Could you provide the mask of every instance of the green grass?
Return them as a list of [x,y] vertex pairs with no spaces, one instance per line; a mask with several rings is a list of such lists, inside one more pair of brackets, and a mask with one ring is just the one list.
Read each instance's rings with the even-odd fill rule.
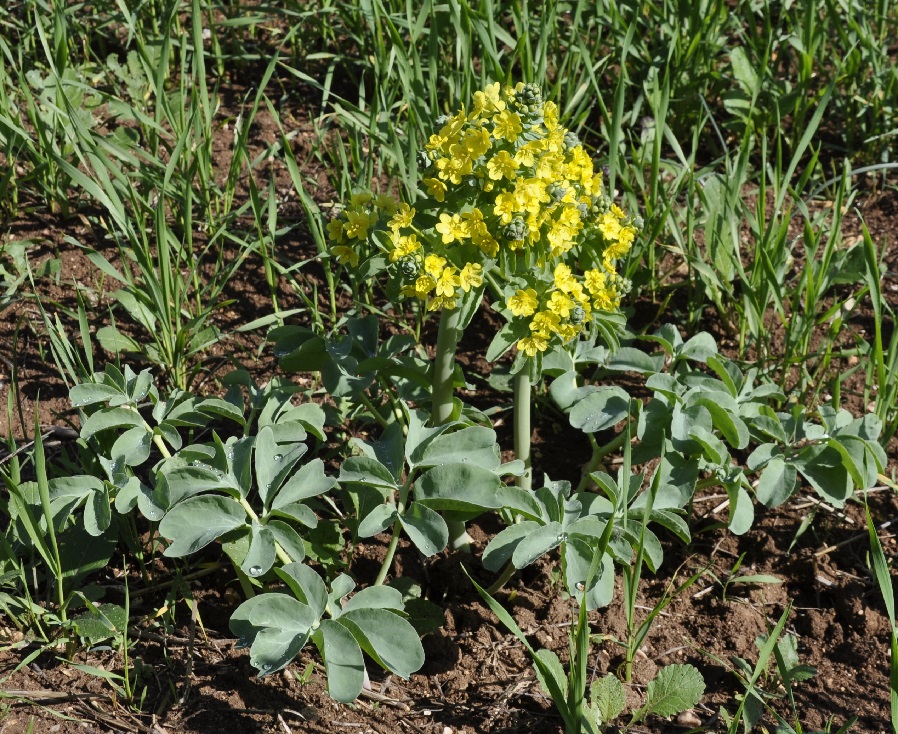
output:
[[[515,0],[288,0],[247,4],[234,0],[98,0],[89,4],[23,0],[6,3],[0,16],[0,310],[37,296],[51,276],[57,288],[71,287],[75,303],[39,303],[49,350],[66,385],[87,381],[104,363],[152,363],[172,404],[204,379],[212,350],[229,351],[236,333],[302,323],[322,363],[345,365],[339,336],[355,316],[372,314],[419,338],[426,315],[391,301],[378,281],[338,266],[329,258],[328,217],[360,187],[395,193],[413,205],[420,195],[418,153],[441,115],[451,113],[488,82],[535,81],[560,105],[562,121],[584,141],[625,210],[643,218],[643,232],[623,267],[634,286],[626,304],[651,315],[633,326],[644,335],[669,322],[688,336],[713,327],[728,343],[726,355],[779,386],[791,400],[811,407],[826,396],[869,407],[883,423],[883,446],[898,432],[898,335],[895,307],[883,293],[888,242],[874,239],[858,213],[873,193],[898,187],[898,1],[812,0],[784,4],[754,0]],[[64,577],[50,511],[48,463],[39,440],[32,459],[0,464],[7,491],[0,508],[14,508],[44,565]],[[51,220],[54,248],[80,250],[95,268],[95,278],[73,285],[56,259],[28,262],[43,241],[16,236],[16,226]],[[234,282],[256,283],[270,302],[252,321],[225,329],[220,318]],[[766,695],[759,686],[788,615],[786,611],[764,645],[757,665],[743,669],[746,701]],[[649,628],[633,616],[642,567],[638,564],[625,586],[630,607],[628,663]],[[889,570],[871,524],[873,570],[894,629]],[[48,578],[40,602],[56,604],[63,625],[73,589]],[[22,563],[3,568],[26,590],[25,609],[34,609]],[[891,698],[894,725],[898,700],[898,665],[892,660]],[[22,466],[36,470],[35,490],[25,497]],[[71,224],[88,224],[96,239],[78,239]],[[392,412],[402,416],[397,397],[385,389]],[[53,634],[48,616],[37,624],[48,640]],[[245,384],[254,401],[264,390]]]

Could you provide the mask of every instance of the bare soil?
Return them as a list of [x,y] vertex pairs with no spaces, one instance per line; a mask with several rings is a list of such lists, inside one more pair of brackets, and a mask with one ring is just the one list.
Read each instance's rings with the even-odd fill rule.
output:
[[[425,636],[426,666],[407,682],[371,667],[371,690],[351,706],[329,700],[315,655],[308,648],[284,673],[257,679],[244,650],[236,649],[226,621],[242,599],[231,569],[214,548],[201,560],[222,562],[221,570],[191,582],[191,592],[198,602],[195,621],[183,602],[157,619],[145,619],[131,631],[128,654],[139,700],[129,705],[99,676],[60,661],[63,651],[50,649],[30,658],[35,649],[0,615],[0,734],[27,732],[146,732],[150,734],[246,734],[359,732],[496,733],[558,734],[563,724],[536,680],[524,648],[486,608],[462,571],[462,564],[486,585],[494,579],[480,567],[477,554],[500,527],[489,518],[471,526],[476,547],[474,558],[444,553],[426,560],[409,547],[401,547],[395,572],[417,579],[426,597],[444,609],[444,626]],[[633,731],[724,730],[720,709],[734,713],[741,688],[731,658],[757,661],[759,640],[791,604],[787,633],[797,636],[800,661],[817,669],[814,678],[795,685],[795,704],[804,730],[836,728],[857,716],[853,731],[871,734],[888,731],[889,623],[868,567],[863,507],[851,503],[842,513],[821,506],[807,490],[773,512],[758,508],[759,517],[749,533],[737,538],[726,531],[722,496],[710,491],[696,498],[690,522],[694,540],[688,547],[665,537],[665,562],[656,577],[646,573],[639,600],[642,619],[668,589],[704,568],[702,580],[675,599],[657,619],[637,660],[627,699],[634,708],[643,700],[646,684],[663,664],[689,661],[703,672],[708,690],[696,710],[676,721],[649,720]],[[43,428],[68,425],[73,418],[65,385],[52,361],[38,302],[26,297],[0,312],[0,406],[5,406],[15,377],[12,420],[0,409],[0,432],[25,444],[37,421]],[[7,225],[7,239],[35,239],[32,263],[58,257],[61,275],[36,284],[45,308],[74,333],[75,324],[65,311],[75,307],[77,286],[91,299],[92,331],[109,321],[110,291],[86,256],[62,239],[66,234],[89,245],[100,246],[85,220],[52,217],[36,209]],[[234,357],[263,382],[278,369],[260,334],[237,334],[233,328],[271,310],[258,262],[248,261],[223,295],[236,303],[216,313],[216,323],[228,336],[209,356],[198,380],[202,390],[215,391],[216,379]],[[519,573],[499,596],[534,645],[554,649],[565,661],[573,607],[546,564],[538,564]],[[590,450],[585,438],[549,412],[538,417],[534,448],[535,459],[551,478],[576,480]],[[863,197],[859,207],[876,242],[886,249],[885,295],[895,306],[898,283],[898,193],[892,188]],[[595,639],[589,663],[592,676],[621,670],[625,620],[618,593],[613,604],[589,617]],[[130,586],[132,616],[152,618],[166,603],[165,591],[145,590],[136,576]],[[125,667],[120,651],[99,648],[76,653],[73,661],[121,675]],[[356,550],[352,571],[363,580],[384,555],[386,539],[380,536]],[[470,373],[487,374],[481,355],[484,329],[474,329],[461,348],[460,361]],[[898,518],[898,497],[883,487],[868,494],[875,523]],[[298,229],[279,245],[286,260],[309,256],[311,245]],[[770,672],[759,680],[781,715],[790,720],[789,706],[775,677]],[[724,584],[741,557],[740,573],[774,575],[780,584]],[[276,128],[263,111],[256,123],[255,151],[274,141]],[[300,216],[283,171],[274,170],[286,211]],[[484,405],[501,403],[505,398],[481,385],[466,398]],[[56,430],[49,444],[51,453],[64,450],[69,434]],[[121,586],[120,573],[110,566],[95,582]],[[890,529],[881,533],[887,553],[894,558],[898,545]],[[308,173],[319,180],[322,199],[327,198],[327,177],[310,163]],[[171,580],[173,566],[158,565],[154,584]],[[286,283],[281,296],[284,309],[299,303]],[[510,427],[498,422],[502,445],[510,446]],[[892,471],[898,469],[895,441],[888,447]],[[815,520],[802,535],[800,525],[811,512]]]

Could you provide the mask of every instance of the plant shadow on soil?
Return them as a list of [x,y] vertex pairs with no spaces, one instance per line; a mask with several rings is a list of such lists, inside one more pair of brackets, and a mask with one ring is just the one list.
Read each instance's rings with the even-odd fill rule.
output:
[[[180,606],[171,628],[160,632],[164,641],[136,638],[130,653],[146,666],[146,697],[139,711],[130,710],[101,679],[45,656],[13,672],[28,652],[8,645],[17,641],[16,632],[0,617],[0,673],[4,689],[95,694],[93,701],[46,702],[41,708],[0,698],[0,733],[33,731],[66,734],[114,731],[196,734],[302,732],[437,732],[558,734],[563,725],[536,680],[525,651],[483,604],[460,567],[464,564],[480,583],[493,581],[476,561],[444,553],[426,560],[403,542],[394,571],[419,580],[426,596],[445,610],[444,627],[424,637],[425,667],[407,682],[370,667],[372,691],[353,705],[339,705],[327,697],[320,665],[304,683],[303,671],[318,659],[308,647],[286,672],[258,679],[245,651],[235,648],[226,621],[240,600],[228,571],[207,578],[193,587],[203,625],[193,633],[193,666],[188,675],[190,621]],[[757,638],[772,628],[789,602],[794,605],[786,631],[797,636],[800,661],[817,668],[817,676],[796,686],[796,701],[803,727],[812,729],[858,717],[854,732],[883,732],[888,714],[888,621],[866,566],[863,510],[854,504],[837,513],[818,508],[807,491],[774,511],[759,510],[755,525],[745,536],[735,537],[719,527],[727,517],[711,490],[697,497],[691,524],[695,541],[687,548],[662,534],[666,559],[657,576],[646,574],[638,601],[643,615],[658,601],[677,570],[680,581],[704,566],[723,579],[744,552],[743,572],[778,576],[782,585],[732,586],[726,596],[709,574],[660,614],[636,663],[635,683],[627,688],[630,704],[639,705],[647,683],[662,664],[691,662],[704,673],[708,689],[696,714],[710,728],[722,726],[715,715],[721,705],[732,713],[739,684],[729,669],[731,656],[757,661]],[[21,410],[10,425],[0,414],[1,431],[20,438],[31,435],[36,411],[41,425],[53,425],[70,417],[67,393],[40,338],[42,323],[34,302],[20,300],[0,317],[0,405],[6,405],[13,368],[18,375]],[[572,607],[553,579],[548,563],[537,563],[519,573],[498,597],[534,645],[552,648],[565,660]],[[76,282],[98,294],[96,271],[83,254],[62,240],[63,232],[90,244],[95,236],[84,223],[47,219],[14,222],[14,237],[44,241],[37,258],[59,256],[64,279],[38,283],[43,299],[73,308]],[[576,481],[589,447],[583,436],[547,412],[535,433],[534,453],[546,475]],[[236,302],[216,316],[223,331],[270,311],[270,301],[252,267],[239,272],[224,295]],[[626,633],[619,588],[613,605],[590,616],[592,634],[606,637],[591,648],[590,676],[618,669],[621,648],[607,638],[622,639]],[[269,349],[259,349],[260,336],[243,334],[217,345],[209,364],[225,364],[235,355],[261,383],[278,373]],[[878,243],[898,241],[894,215],[898,198],[893,190],[866,201],[865,219]],[[461,344],[460,360],[469,373],[488,374],[482,355],[496,321],[487,313]],[[384,538],[367,541],[352,562],[356,578],[371,578],[384,553]],[[878,523],[898,516],[898,501],[890,491],[870,494],[871,512]],[[80,652],[75,661],[121,673],[122,658],[108,650]],[[471,526],[478,554],[500,527],[495,519],[482,519]],[[480,386],[465,397],[481,407],[501,405],[508,396]],[[147,595],[139,612],[150,613],[165,604],[164,596]],[[817,519],[789,551],[803,518],[813,510]],[[898,249],[892,247],[886,257],[891,286],[898,268]],[[108,300],[100,298],[93,329],[108,322]],[[258,151],[274,134],[261,111]],[[501,445],[511,447],[509,420],[497,424]],[[647,724],[649,731],[683,730],[655,719]],[[289,255],[298,258],[311,245],[291,241]],[[283,282],[285,309],[299,304]],[[894,439],[887,450],[895,470],[898,445]],[[885,537],[887,554],[898,554],[895,538]],[[201,560],[221,561],[211,549]],[[846,543],[823,555],[821,549]],[[776,710],[787,716],[782,700]]]

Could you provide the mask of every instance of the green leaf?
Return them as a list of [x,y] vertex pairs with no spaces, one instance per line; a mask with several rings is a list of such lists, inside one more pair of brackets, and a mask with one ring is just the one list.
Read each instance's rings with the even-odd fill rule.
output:
[[448,542],[448,528],[444,519],[436,512],[421,504],[416,501],[404,515],[400,516],[400,522],[414,545],[427,557],[434,555],[444,549]]
[[701,425],[696,425],[689,432],[689,437],[696,441],[702,446],[704,455],[707,460],[716,465],[722,467],[728,466],[730,462],[730,457],[725,445],[716,436]]
[[524,521],[507,527],[494,536],[484,550],[482,558],[483,566],[490,571],[499,572],[511,558],[515,550],[522,540],[540,527],[539,523],[532,521]]
[[250,577],[258,577],[269,571],[274,562],[276,556],[274,535],[271,529],[254,521],[251,528],[250,545],[246,555],[241,565],[241,570]]
[[521,338],[527,335],[527,324],[517,320],[511,322],[507,322],[496,334],[489,346],[486,353],[486,360],[489,362],[494,362],[504,354]]
[[293,527],[286,523],[279,520],[271,520],[266,524],[273,536],[273,538],[290,557],[293,561],[297,562],[302,561],[305,556],[305,545],[300,535]]
[[97,330],[96,337],[101,346],[106,350],[115,354],[123,352],[133,352],[138,354],[142,352],[141,345],[136,341],[130,337],[122,333],[115,326],[107,325]]
[[606,364],[607,369],[615,371],[628,371],[646,374],[653,374],[660,371],[663,366],[664,354],[650,355],[631,347],[620,347]]
[[143,426],[144,421],[137,412],[124,407],[104,408],[87,418],[81,428],[80,435],[82,439],[87,439],[99,432],[113,428]]
[[853,488],[851,477],[843,465],[842,456],[839,452],[830,446],[818,445],[811,445],[802,449],[798,456],[794,461],[794,465],[802,475],[825,499],[836,507],[841,508],[852,494]]
[[360,590],[344,603],[339,614],[359,609],[373,608],[394,610],[400,613],[403,609],[402,593],[396,587],[380,585],[382,586],[370,586]]
[[189,465],[175,468],[164,474],[166,484],[168,492],[168,506],[171,507],[185,499],[200,493],[214,490],[225,491],[234,489],[224,476],[211,468]]
[[687,664],[672,664],[661,669],[653,680],[648,683],[646,703],[640,711],[640,720],[649,714],[664,717],[673,716],[697,705],[704,693],[705,685],[702,675],[694,666]]
[[391,611],[375,608],[354,609],[340,616],[338,622],[350,630],[362,649],[370,655],[378,664],[406,680],[424,664],[424,651],[419,638],[413,627],[403,618]]
[[729,509],[730,515],[729,529],[736,535],[741,535],[748,531],[753,523],[754,519],[754,508],[750,497],[742,486],[735,487],[727,483],[726,488],[729,497],[730,505]]
[[592,433],[610,428],[629,415],[630,407],[630,397],[623,389],[616,386],[601,386],[574,404],[570,411],[569,419],[572,426],[588,433]]
[[377,505],[377,506],[361,520],[357,528],[356,533],[358,537],[365,538],[370,537],[382,532],[392,525],[395,519],[397,512],[395,505],[388,503]]
[[291,563],[275,569],[275,573],[286,583],[301,602],[309,606],[316,618],[320,618],[325,612],[328,601],[327,590],[324,582],[315,570],[302,563]]
[[267,593],[252,598],[241,604],[231,617],[229,624],[231,631],[238,637],[241,646],[250,646],[250,663],[260,671],[260,676],[275,672],[287,666],[305,645],[311,633],[311,628],[318,620],[308,606],[285,594]]
[[87,612],[77,616],[73,620],[77,634],[91,645],[96,644],[104,640],[120,635],[126,628],[128,620],[124,608],[118,605],[110,603],[103,603],[96,605],[90,604]]
[[412,466],[428,467],[452,463],[467,463],[493,470],[500,466],[501,459],[495,433],[492,429],[481,426],[470,426],[457,431],[444,433],[435,438],[425,446],[420,456]]
[[795,487],[797,473],[793,465],[787,464],[781,457],[775,457],[769,461],[760,477],[755,491],[758,500],[768,507],[776,507],[784,503],[791,495]]
[[534,670],[541,686],[547,695],[551,696],[553,690],[568,691],[568,680],[561,662],[556,653],[550,650],[542,648],[534,652]]
[[122,392],[118,389],[112,386],[100,383],[84,383],[72,387],[69,392],[69,398],[73,406],[80,407],[97,403],[101,403],[109,401],[110,399],[122,397]]
[[73,525],[57,536],[63,578],[72,579],[71,586],[77,588],[80,579],[107,566],[117,543],[117,539],[114,533],[108,533],[98,537],[90,535],[86,529],[80,525]]
[[307,450],[307,445],[298,442],[291,447],[280,446],[276,441],[273,429],[269,426],[264,426],[256,436],[254,462],[255,472],[259,494],[265,506],[269,506],[272,498],[277,492],[287,475]]
[[676,350],[676,356],[689,359],[703,363],[713,356],[717,355],[718,351],[716,343],[712,335],[706,332],[699,332],[692,337]]
[[513,552],[512,559],[516,568],[523,568],[533,562],[546,553],[559,545],[564,540],[561,523],[557,522],[552,522],[540,528],[536,529],[518,543]]
[[138,466],[146,461],[150,455],[153,434],[146,430],[146,426],[140,425],[129,429],[119,436],[114,443],[110,453],[111,458],[122,457],[125,464],[129,466]]
[[104,484],[102,489],[91,493],[85,505],[84,514],[84,522],[85,528],[92,537],[100,537],[109,527],[111,523],[111,500],[107,488]]
[[478,514],[486,509],[498,509],[501,505],[498,496],[498,491],[502,483],[495,473],[484,468],[467,464],[456,463],[432,467],[416,481],[416,494],[418,501],[435,510],[452,510],[461,512]]
[[244,427],[246,423],[242,409],[236,405],[223,399],[214,397],[208,398],[196,404],[195,409],[199,412],[209,415],[222,417],[236,422]]
[[163,554],[169,557],[179,557],[193,553],[209,544],[222,535],[245,524],[247,520],[246,512],[239,503],[228,497],[213,495],[201,495],[185,499],[170,510],[161,521],[159,531],[163,536],[173,541]]
[[609,673],[592,683],[590,690],[590,703],[601,725],[610,723],[624,711],[626,704],[626,694],[622,683],[613,673]]
[[277,509],[293,503],[321,495],[333,488],[337,480],[324,474],[324,462],[320,459],[316,458],[302,466],[281,488],[277,493],[272,502],[272,508]]
[[396,482],[390,470],[378,461],[367,457],[353,456],[346,459],[341,467],[339,478],[340,483],[357,483],[389,489],[397,489]]
[[331,620],[322,620],[320,628],[313,634],[313,639],[323,659],[327,676],[328,693],[334,700],[345,703],[353,701],[359,694],[364,686],[365,674],[363,654],[351,631],[338,622]]

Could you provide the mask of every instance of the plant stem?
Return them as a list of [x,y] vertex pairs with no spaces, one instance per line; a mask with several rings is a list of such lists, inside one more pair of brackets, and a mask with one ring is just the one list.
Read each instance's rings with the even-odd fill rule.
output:
[[[455,353],[461,333],[459,328],[460,312],[458,308],[442,309],[438,332],[436,354],[433,370],[432,397],[432,413],[431,422],[435,427],[451,421],[454,407],[453,394],[453,380],[455,364]],[[471,552],[471,540],[465,528],[464,522],[456,521],[447,521],[449,536],[449,546],[454,550],[460,550],[467,553]]]
[[[386,554],[374,583],[375,587],[383,584],[392,565],[393,560],[398,544],[402,529],[401,521],[397,517],[392,529],[392,536]],[[401,515],[405,510],[412,481],[412,477],[410,473],[406,481],[400,489],[399,498],[397,509],[398,514]]]
[[532,433],[531,424],[531,384],[529,373],[525,367],[514,376],[513,388],[514,392],[514,442],[515,458],[524,462],[526,472],[517,478],[516,483],[519,488],[529,491],[532,489],[531,438]]
[[432,399],[432,425],[438,426],[448,422],[452,418],[453,406],[453,381],[455,362],[455,353],[458,341],[460,337],[459,327],[460,312],[458,308],[442,309],[438,332],[436,354],[433,368]]

